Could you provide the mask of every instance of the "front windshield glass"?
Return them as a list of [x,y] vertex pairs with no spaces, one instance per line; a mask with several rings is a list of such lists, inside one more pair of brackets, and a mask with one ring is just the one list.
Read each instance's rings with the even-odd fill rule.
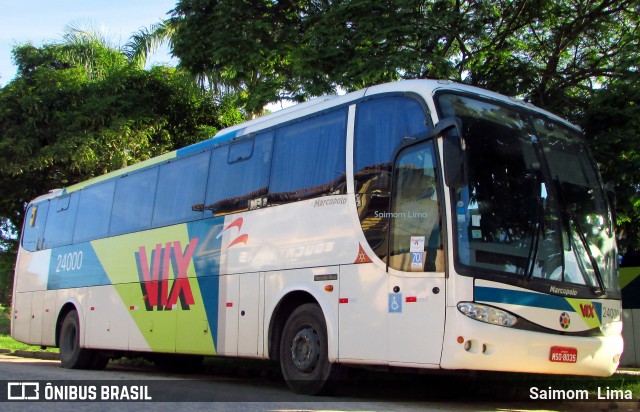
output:
[[[614,267],[615,253],[608,210],[595,169],[577,133],[523,110],[506,105],[453,94],[442,94],[438,100],[442,118],[454,115],[461,119],[466,146],[469,177],[467,186],[454,191],[453,203],[457,236],[456,254],[458,262],[473,269],[474,274],[486,273],[517,276],[526,279],[542,279],[600,288],[602,283],[609,291],[618,289]],[[593,270],[596,261],[599,270]]]
[[[549,165],[551,177],[556,185],[559,198],[570,234],[570,242],[577,252],[578,261],[582,274],[575,277],[575,282],[595,286],[602,286],[608,290],[619,290],[616,266],[616,249],[611,220],[604,192],[598,175],[585,146],[578,133],[568,128],[541,118],[533,118],[535,133],[539,136],[544,148],[544,155]],[[571,274],[565,272],[565,278]]]

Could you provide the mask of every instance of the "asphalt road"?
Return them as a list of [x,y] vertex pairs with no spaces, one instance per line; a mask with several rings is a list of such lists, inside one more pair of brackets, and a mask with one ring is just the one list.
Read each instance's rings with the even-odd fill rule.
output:
[[[283,381],[264,371],[256,373],[207,373],[192,375],[165,373],[150,367],[116,365],[112,363],[103,371],[69,370],[61,368],[58,361],[22,358],[9,355],[0,355],[0,411],[44,410],[49,411],[91,410],[96,411],[165,411],[178,408],[182,411],[216,410],[249,412],[254,411],[427,411],[566,410],[576,406],[584,410],[585,404],[532,402],[513,392],[513,388],[505,382],[489,385],[464,377],[373,374],[341,382],[333,396],[310,397],[292,393]],[[39,402],[19,400],[7,401],[8,396],[19,397],[23,388],[16,383],[38,383]],[[589,410],[606,408],[606,404],[593,403],[585,405]],[[33,385],[24,388],[27,396],[33,395]],[[85,399],[71,403],[59,400],[71,398]],[[102,397],[121,400],[117,402],[102,401]]]

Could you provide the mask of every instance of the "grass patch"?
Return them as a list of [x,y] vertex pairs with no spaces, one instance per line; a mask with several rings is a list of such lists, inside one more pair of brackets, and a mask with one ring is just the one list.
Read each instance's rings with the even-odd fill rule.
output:
[[0,306],[0,348],[4,349],[8,349],[12,351],[21,350],[34,351],[59,352],[59,348],[51,348],[43,349],[39,346],[34,346],[22,343],[17,341],[10,336],[10,312],[7,308]]
[[0,335],[0,348],[4,349],[8,349],[12,351],[18,350],[51,352],[58,353],[60,349],[56,348],[49,348],[43,349],[39,346],[34,346],[22,343],[15,340],[8,335]]

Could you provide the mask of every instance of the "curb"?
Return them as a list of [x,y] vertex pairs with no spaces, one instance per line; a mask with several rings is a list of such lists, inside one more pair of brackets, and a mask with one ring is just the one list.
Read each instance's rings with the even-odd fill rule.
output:
[[615,372],[614,375],[618,375],[635,376],[640,376],[640,369],[636,369],[624,368],[622,369],[620,369]]
[[12,351],[8,349],[0,349],[0,353],[18,357],[38,359],[45,360],[60,360],[60,356],[59,353],[52,352],[38,351],[18,350]]

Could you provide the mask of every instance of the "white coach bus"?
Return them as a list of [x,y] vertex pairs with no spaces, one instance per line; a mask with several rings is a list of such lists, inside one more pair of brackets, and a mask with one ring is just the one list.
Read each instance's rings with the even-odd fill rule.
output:
[[299,393],[319,394],[341,365],[380,365],[429,369],[462,369],[607,376],[615,371],[623,349],[620,294],[611,212],[595,165],[577,127],[530,104],[487,91],[445,81],[419,80],[385,84],[338,97],[321,98],[223,130],[211,139],[34,199],[27,208],[15,276],[11,329],[13,338],[31,344],[60,347],[64,368],[102,368],[110,357],[132,352],[277,359],[291,388]]

